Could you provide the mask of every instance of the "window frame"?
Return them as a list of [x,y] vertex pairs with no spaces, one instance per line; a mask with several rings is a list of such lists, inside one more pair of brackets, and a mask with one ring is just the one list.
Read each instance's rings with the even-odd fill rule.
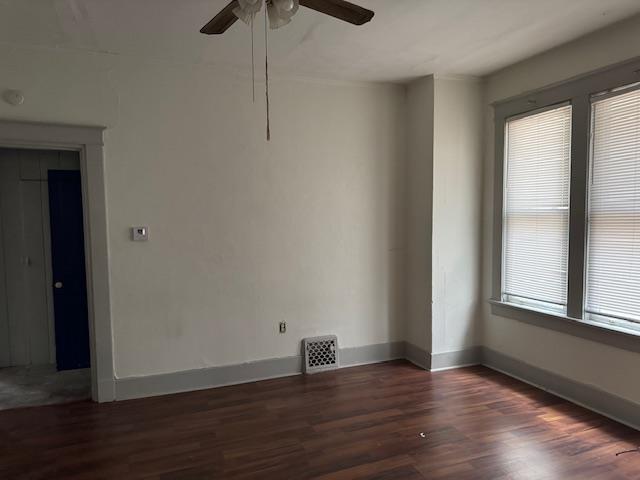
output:
[[[623,328],[627,327],[638,335],[640,335],[640,322],[636,321],[632,321],[616,315],[607,315],[602,313],[589,311],[585,304],[583,314],[583,319],[589,320],[616,328]],[[596,102],[614,98],[628,93],[640,91],[640,81],[630,85],[621,86],[596,95],[592,95],[591,100],[592,107]],[[584,285],[586,289],[589,282],[589,273],[588,271],[589,259],[588,253],[590,241],[589,234],[592,218],[589,214],[590,202],[591,198],[588,196],[586,227],[586,240],[585,275]],[[595,138],[592,132],[590,140],[590,152],[588,176],[588,189],[593,183],[593,179]],[[590,125],[591,131],[593,131],[595,118],[594,118],[593,108],[590,113]],[[589,294],[585,292],[584,299],[586,300]]]
[[[565,313],[559,309],[545,308],[541,305],[546,302],[536,299],[530,297],[531,302],[522,302],[505,300],[505,296],[516,296],[505,293],[505,281],[506,251],[504,243],[504,238],[507,232],[505,222],[507,215],[506,203],[508,174],[507,169],[508,157],[507,146],[508,142],[507,127],[507,122],[521,119],[533,115],[540,114],[563,107],[572,106],[570,101],[564,101],[531,110],[527,112],[504,118],[503,137],[503,156],[502,160],[503,170],[502,194],[501,237],[502,244],[501,251],[501,268],[500,272],[501,278],[499,297],[502,302],[537,310],[547,311],[551,313],[563,315]],[[570,206],[571,184],[569,181],[569,208]],[[570,168],[569,174],[571,175],[572,164]],[[536,303],[540,304],[539,308],[536,307]],[[568,232],[568,238],[570,238],[570,232]]]
[[[586,266],[588,189],[591,148],[591,100],[593,95],[609,92],[640,81],[640,57],[635,59],[508,99],[493,103],[495,159],[494,170],[494,197],[492,287],[491,308],[493,314],[526,322],[613,345],[618,347],[640,352],[640,332],[620,326],[591,321],[584,314],[584,305]],[[502,297],[503,273],[503,224],[505,184],[505,153],[506,121],[518,116],[526,116],[564,103],[570,103],[572,107],[572,120],[569,207],[569,241],[566,315],[537,309],[524,305],[505,302]]]

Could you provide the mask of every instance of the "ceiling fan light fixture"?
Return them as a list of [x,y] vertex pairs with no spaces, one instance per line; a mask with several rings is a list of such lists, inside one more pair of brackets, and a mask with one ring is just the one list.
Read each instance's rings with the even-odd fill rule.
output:
[[272,30],[277,29],[291,22],[291,20],[287,18],[280,17],[276,9],[269,5],[267,8],[268,9],[269,25]]
[[299,0],[269,0],[267,4],[270,28],[273,29],[277,29],[289,23],[290,23],[292,17],[295,15],[299,8]]
[[274,5],[281,11],[290,12],[294,9],[295,5],[295,4],[294,0],[273,0]]
[[256,14],[261,10],[263,3],[274,8],[276,13],[271,15],[274,20],[271,28],[277,28],[285,24],[296,12],[300,5],[315,11],[355,25],[362,25],[369,22],[374,16],[374,12],[345,0],[230,0],[228,4],[199,31],[208,35],[219,35],[225,32],[239,19],[251,26]]
[[233,14],[239,19],[245,23],[249,25],[252,21],[256,14],[261,11],[263,0],[237,0],[238,6],[233,10]]

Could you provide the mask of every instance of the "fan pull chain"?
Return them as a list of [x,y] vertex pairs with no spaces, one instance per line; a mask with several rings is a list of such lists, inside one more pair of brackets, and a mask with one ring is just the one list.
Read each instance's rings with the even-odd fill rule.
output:
[[252,92],[253,102],[254,104],[256,99],[255,90],[255,55],[254,32],[254,19],[255,15],[252,15],[250,24],[251,28],[251,51],[252,73]]
[[270,115],[269,92],[269,78],[268,47],[268,25],[267,16],[268,4],[267,0],[265,0],[264,24],[265,32],[265,85],[266,107],[266,137],[269,142],[271,138],[270,125]]

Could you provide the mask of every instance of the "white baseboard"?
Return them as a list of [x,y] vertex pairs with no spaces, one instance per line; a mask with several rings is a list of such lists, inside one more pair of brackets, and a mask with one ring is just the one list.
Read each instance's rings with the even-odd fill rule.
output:
[[[344,348],[340,350],[341,368],[381,362],[397,359],[406,359],[422,369],[434,372],[467,366],[481,364],[530,384],[631,427],[640,430],[640,405],[590,385],[584,384],[547,370],[539,368],[485,347],[472,347],[459,351],[431,354],[409,342],[392,342],[381,344]],[[122,378],[115,381],[115,400],[122,400],[218,387],[302,374],[302,355],[232,365],[214,367],[147,376]]]
[[623,398],[600,389],[595,386],[582,383],[555,373],[526,363],[485,347],[482,350],[482,364],[488,367],[558,396],[635,429],[640,431],[640,405]]
[[[301,355],[286,357],[276,358],[238,364],[205,368],[154,375],[122,378],[115,381],[115,400],[131,399],[226,386],[301,374],[303,360]],[[347,367],[375,363],[404,358],[405,354],[405,342],[391,342],[389,343],[350,347],[340,349],[341,367]]]

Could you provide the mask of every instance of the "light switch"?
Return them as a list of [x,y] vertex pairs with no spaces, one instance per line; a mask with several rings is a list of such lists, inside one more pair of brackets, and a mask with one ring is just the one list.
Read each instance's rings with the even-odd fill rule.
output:
[[147,241],[148,239],[148,227],[144,226],[136,226],[131,228],[132,234],[132,240],[135,241]]

